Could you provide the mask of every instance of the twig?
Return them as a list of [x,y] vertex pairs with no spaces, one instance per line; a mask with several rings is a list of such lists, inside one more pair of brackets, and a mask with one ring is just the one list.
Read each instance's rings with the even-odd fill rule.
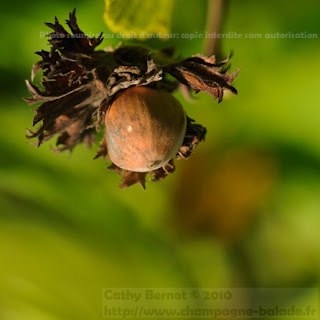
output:
[[219,59],[223,58],[221,50],[221,38],[217,38],[217,34],[221,33],[222,29],[222,24],[227,10],[228,0],[208,0],[208,7],[207,20],[206,31],[207,39],[205,45],[204,53],[206,56],[215,55]]

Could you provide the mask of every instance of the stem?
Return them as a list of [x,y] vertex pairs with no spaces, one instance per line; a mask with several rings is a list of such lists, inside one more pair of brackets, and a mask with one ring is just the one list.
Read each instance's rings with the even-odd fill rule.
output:
[[[221,44],[221,38],[216,37],[217,33],[221,33],[222,28],[222,24],[227,10],[228,0],[208,0],[207,26],[206,24],[207,39],[205,45],[204,54],[207,56],[215,55],[218,60],[222,59]],[[213,37],[208,37],[210,33]]]

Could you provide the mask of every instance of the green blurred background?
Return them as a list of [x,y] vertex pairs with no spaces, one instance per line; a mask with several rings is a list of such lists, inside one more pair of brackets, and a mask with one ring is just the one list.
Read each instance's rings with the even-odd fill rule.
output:
[[[188,102],[177,92],[188,114],[208,129],[206,142],[199,145],[194,154],[188,161],[178,161],[176,173],[159,183],[148,183],[146,192],[136,185],[126,190],[118,190],[119,176],[105,169],[106,165],[102,160],[91,160],[98,146],[88,150],[79,145],[72,154],[56,154],[51,151],[53,140],[39,148],[29,145],[25,137],[25,129],[31,126],[34,113],[21,98],[29,95],[23,81],[29,78],[32,64],[38,60],[34,52],[43,49],[48,50],[47,39],[40,37],[40,31],[48,31],[43,22],[52,22],[55,15],[63,22],[75,6],[80,27],[87,33],[109,32],[103,20],[104,1],[62,0],[47,3],[37,0],[29,2],[15,0],[2,5],[0,20],[2,33],[0,58],[0,319],[102,319],[102,288],[115,287],[136,288],[237,287],[318,287],[320,279],[320,88],[320,44],[319,39],[225,39],[221,45],[226,56],[233,49],[232,70],[240,65],[241,71],[235,82],[239,96],[227,96],[219,106],[210,96],[200,93],[194,103]],[[320,4],[318,0],[299,1],[231,1],[223,32],[251,33],[300,32],[320,34]],[[173,8],[171,33],[205,32],[207,0],[175,0]],[[153,40],[145,42],[154,48],[175,45],[178,55],[185,56],[203,52],[203,40],[180,39],[176,41]],[[116,44],[118,39],[106,39],[100,48]],[[243,305],[250,305],[252,296],[243,300]],[[300,295],[296,299],[307,300],[308,296]]]

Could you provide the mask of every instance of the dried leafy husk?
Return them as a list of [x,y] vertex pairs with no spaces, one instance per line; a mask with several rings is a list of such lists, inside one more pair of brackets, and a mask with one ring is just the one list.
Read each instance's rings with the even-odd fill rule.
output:
[[[36,114],[32,125],[41,124],[36,130],[28,130],[27,138],[38,138],[37,146],[57,135],[57,145],[56,152],[71,150],[79,143],[84,143],[88,147],[95,142],[95,133],[101,129],[106,112],[116,97],[117,93],[132,86],[147,86],[172,92],[183,85],[197,93],[201,91],[211,94],[218,102],[222,101],[224,89],[236,94],[236,90],[231,84],[240,69],[231,74],[224,68],[230,57],[221,62],[216,62],[214,56],[208,57],[196,55],[186,59],[177,59],[173,57],[174,52],[172,48],[156,51],[143,46],[133,45],[121,45],[114,49],[96,50],[103,39],[102,34],[97,38],[89,38],[78,26],[74,9],[66,22],[72,33],[67,32],[55,17],[55,23],[45,23],[54,31],[49,34],[50,51],[41,51],[36,53],[43,59],[33,65],[31,76],[31,82],[38,71],[42,71],[41,89],[27,80],[26,85],[32,97],[24,99],[30,105],[41,103],[35,110]],[[185,138],[182,145],[176,155],[177,159],[188,158],[198,143],[205,139],[206,129],[187,117],[187,129]],[[120,187],[125,188],[137,183],[145,187],[146,173],[139,173],[123,170],[112,164],[109,168],[114,170],[123,176]],[[149,175],[153,181],[160,181],[174,171],[173,158],[161,168],[151,171]],[[102,157],[107,160],[108,149],[105,139],[101,139],[100,146],[95,158]],[[171,82],[166,75],[172,75],[176,80]]]

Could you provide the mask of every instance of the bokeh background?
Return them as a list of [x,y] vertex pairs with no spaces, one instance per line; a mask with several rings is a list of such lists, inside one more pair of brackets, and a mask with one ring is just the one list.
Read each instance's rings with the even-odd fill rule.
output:
[[[189,115],[208,128],[206,142],[199,145],[194,154],[188,161],[178,161],[176,173],[159,183],[148,183],[146,192],[138,185],[124,190],[118,190],[119,176],[105,169],[107,164],[102,160],[91,160],[98,146],[89,150],[79,145],[72,154],[56,154],[51,151],[53,140],[37,149],[25,139],[25,129],[31,126],[34,113],[21,98],[29,96],[23,80],[30,78],[31,67],[38,59],[34,52],[48,47],[46,39],[40,37],[40,31],[49,31],[42,22],[51,22],[56,15],[62,22],[76,6],[79,25],[85,32],[110,32],[103,19],[104,5],[103,0],[58,0],[49,2],[16,0],[3,3],[0,14],[1,32],[0,67],[0,319],[102,319],[102,288],[117,287],[133,288],[240,287],[318,287],[320,279],[320,76],[320,39],[224,39],[221,48],[226,55],[233,49],[231,71],[240,65],[241,71],[235,82],[239,96],[227,96],[219,106],[210,96],[200,93],[194,103],[186,101],[180,93],[176,93]],[[231,2],[222,31],[252,34],[303,32],[320,34],[320,3],[316,0],[301,2],[245,0]],[[207,1],[177,0],[173,3],[171,33],[205,33]],[[154,48],[176,45],[177,55],[185,56],[203,52],[204,39],[177,39],[144,41]],[[100,47],[116,45],[117,39],[106,39]],[[250,305],[252,297],[248,296],[243,299],[243,305]],[[301,294],[294,299],[308,301],[308,296]],[[151,7],[150,15],[158,15]]]

